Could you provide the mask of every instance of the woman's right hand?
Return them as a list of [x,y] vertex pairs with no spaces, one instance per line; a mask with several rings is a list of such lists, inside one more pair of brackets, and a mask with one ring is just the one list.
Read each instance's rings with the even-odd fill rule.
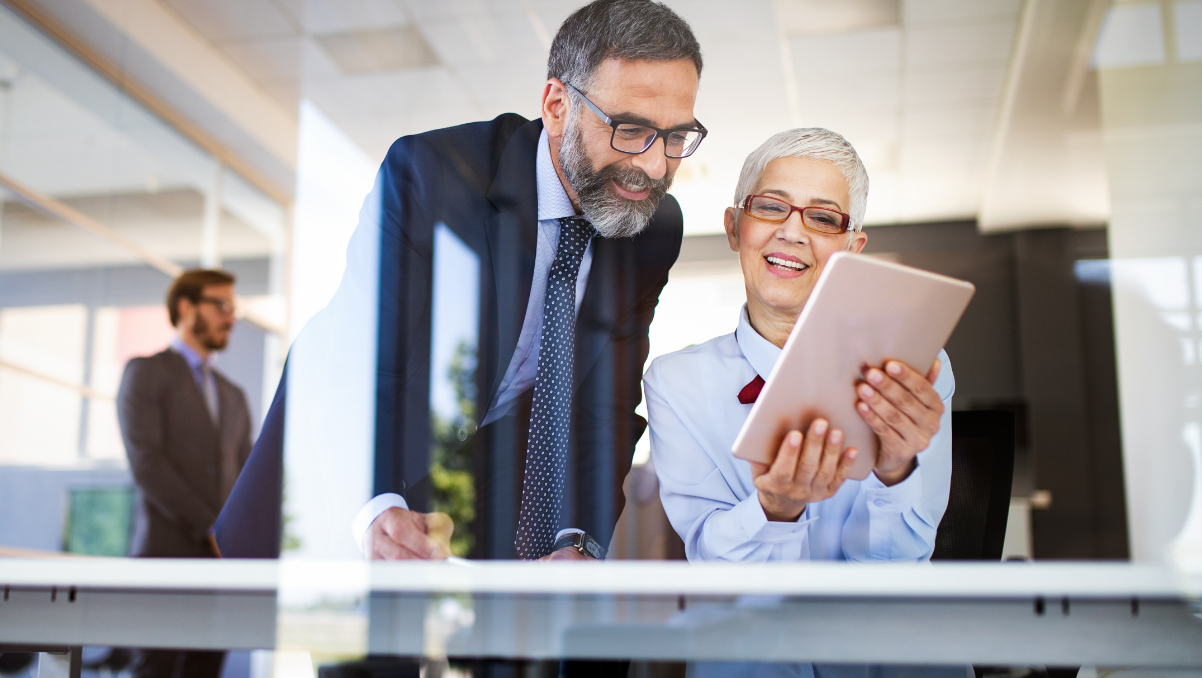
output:
[[792,522],[798,519],[808,503],[820,501],[832,496],[844,482],[858,453],[857,448],[843,448],[843,432],[837,429],[829,430],[829,423],[824,419],[814,419],[805,435],[796,430],[786,433],[771,466],[752,462],[753,481],[758,491],[760,502],[769,521]]

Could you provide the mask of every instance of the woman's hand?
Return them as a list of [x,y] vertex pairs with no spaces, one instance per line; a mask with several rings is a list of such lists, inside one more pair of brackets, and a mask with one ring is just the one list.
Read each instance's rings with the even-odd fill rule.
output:
[[858,453],[855,448],[843,448],[843,432],[837,429],[828,431],[828,421],[817,418],[811,423],[805,436],[795,430],[787,433],[771,466],[752,462],[753,481],[765,514],[770,521],[790,522],[798,519],[808,503],[820,501],[833,495],[843,483]]
[[938,432],[944,408],[943,402],[933,387],[941,367],[941,361],[937,358],[925,377],[910,367],[898,361],[887,361],[882,369],[869,366],[864,375],[866,380],[857,386],[857,411],[880,439],[880,448],[874,472],[886,486],[893,485],[907,478],[915,466],[916,455],[928,446],[932,437]]

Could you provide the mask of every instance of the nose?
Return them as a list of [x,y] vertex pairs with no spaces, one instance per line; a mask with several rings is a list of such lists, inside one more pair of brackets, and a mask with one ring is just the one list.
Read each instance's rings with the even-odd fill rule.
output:
[[800,212],[795,209],[785,221],[781,223],[778,229],[777,236],[782,239],[792,243],[800,244],[804,244],[808,242],[809,234],[808,230],[803,225]]
[[633,156],[632,165],[643,171],[651,180],[658,180],[665,176],[667,168],[667,160],[665,154],[665,140],[661,137],[656,139],[648,149],[641,154]]

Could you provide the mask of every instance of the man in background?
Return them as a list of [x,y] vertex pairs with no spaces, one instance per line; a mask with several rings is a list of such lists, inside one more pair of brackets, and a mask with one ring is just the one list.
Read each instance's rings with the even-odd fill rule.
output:
[[[251,418],[244,392],[214,368],[216,353],[226,348],[235,320],[234,276],[222,271],[193,269],[175,279],[167,295],[167,307],[176,335],[168,348],[154,356],[134,358],[127,364],[118,394],[118,418],[137,491],[131,555],[141,557],[219,558],[212,532],[213,525],[251,451]],[[221,652],[154,651],[139,651],[134,662],[134,675],[140,678],[180,677],[195,678],[219,677],[225,655]]]

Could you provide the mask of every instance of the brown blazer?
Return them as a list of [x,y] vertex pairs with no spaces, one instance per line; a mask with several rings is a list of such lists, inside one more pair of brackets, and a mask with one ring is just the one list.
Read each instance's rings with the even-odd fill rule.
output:
[[118,418],[137,491],[130,555],[156,557],[211,557],[206,537],[225,501],[221,476],[223,451],[234,455],[240,472],[252,449],[250,416],[245,393],[222,375],[214,370],[219,402],[219,427],[213,424],[200,389],[184,357],[174,351],[168,349],[153,356],[134,358],[126,366],[118,395]]

